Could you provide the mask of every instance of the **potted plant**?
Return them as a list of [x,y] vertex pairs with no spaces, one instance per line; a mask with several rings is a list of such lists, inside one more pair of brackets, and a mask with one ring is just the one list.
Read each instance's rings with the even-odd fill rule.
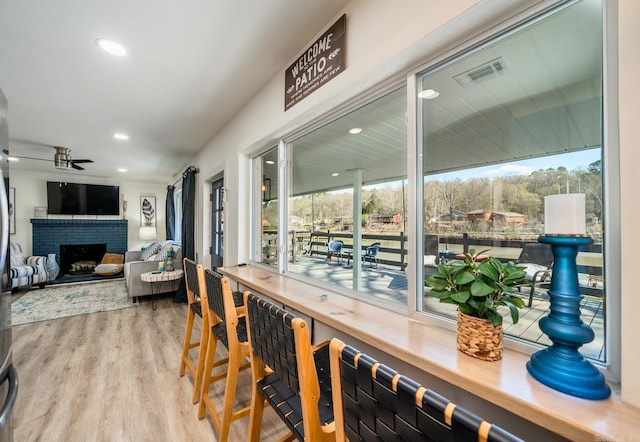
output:
[[504,263],[493,257],[488,257],[478,260],[487,250],[477,253],[472,249],[463,255],[463,259],[449,264],[439,264],[437,272],[427,278],[427,285],[431,287],[429,295],[438,298],[441,303],[454,304],[458,306],[458,332],[457,341],[458,349],[464,353],[485,360],[499,360],[502,356],[502,316],[498,311],[498,307],[508,306],[514,325],[519,321],[519,309],[525,305],[524,300],[513,294],[513,289],[526,282],[524,267],[511,262]]

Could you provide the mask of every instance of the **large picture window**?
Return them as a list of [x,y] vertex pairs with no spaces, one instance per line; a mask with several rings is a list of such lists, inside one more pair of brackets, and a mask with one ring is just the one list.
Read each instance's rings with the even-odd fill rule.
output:
[[289,162],[288,185],[288,248],[287,271],[291,274],[312,278],[335,289],[353,291],[373,302],[386,302],[406,310],[407,300],[406,179],[407,158],[406,87],[402,87],[372,101],[366,105],[287,144]]
[[582,193],[586,199],[587,230],[596,242],[578,255],[582,320],[593,328],[597,338],[580,349],[585,356],[601,362],[607,362],[606,309],[607,304],[605,205],[606,147],[603,140],[603,33],[601,0],[584,0],[564,3],[463,52],[426,68],[413,77],[416,83],[383,92],[360,107],[323,125],[318,122],[303,135],[285,141],[254,159],[256,234],[254,261],[327,288],[421,318],[427,315],[442,323],[456,321],[455,305],[441,303],[430,295],[426,280],[441,263],[451,263],[471,249],[502,260],[526,263],[531,284],[524,284],[518,289],[527,306],[520,313],[520,323],[513,325],[505,307],[505,334],[530,346],[551,344],[538,327],[538,320],[549,312],[548,288],[553,260],[533,252],[544,229],[544,197],[551,194]]
[[[423,184],[424,279],[435,271],[437,262],[456,261],[461,253],[472,249],[505,261],[511,260],[527,264],[528,277],[540,282],[533,288],[521,287],[527,305],[517,325],[512,325],[505,309],[505,334],[548,346],[550,342],[536,324],[548,311],[548,273],[541,273],[551,266],[549,252],[532,253],[538,237],[544,232],[544,196],[553,194],[581,193],[586,195],[588,232],[595,240],[595,244],[578,255],[581,292],[584,296],[581,308],[582,320],[594,329],[597,339],[581,348],[583,355],[605,361],[605,292],[603,242],[607,239],[603,227],[603,165],[602,18],[600,0],[584,0],[533,21],[483,46],[418,75],[418,102]],[[418,297],[418,309],[455,319],[455,305],[439,303],[425,287],[425,296]]]

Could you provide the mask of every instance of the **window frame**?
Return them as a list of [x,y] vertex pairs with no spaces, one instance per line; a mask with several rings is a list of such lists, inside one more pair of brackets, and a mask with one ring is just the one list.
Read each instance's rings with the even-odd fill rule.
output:
[[[423,216],[423,163],[418,141],[422,135],[416,94],[419,74],[443,64],[466,53],[479,49],[516,30],[523,24],[557,12],[582,0],[559,0],[532,8],[495,26],[487,28],[461,44],[452,43],[447,50],[436,56],[425,54],[426,62],[401,72],[378,84],[318,118],[282,136],[278,142],[278,176],[279,220],[287,220],[290,179],[290,143],[326,124],[330,123],[398,88],[405,86],[407,93],[407,236],[413,239],[407,242],[407,255],[414,262],[422,262],[423,247],[422,242],[424,223]],[[621,260],[619,247],[621,239],[618,124],[617,105],[617,6],[603,0],[602,6],[603,40],[603,121],[602,125],[603,191],[603,217],[607,239],[603,247],[605,277],[607,281],[606,312],[606,363],[593,361],[609,379],[619,381],[621,352],[620,308]],[[254,258],[260,254],[261,228],[261,175],[255,160],[275,146],[271,143],[251,158],[253,183],[252,202],[253,214],[252,231],[254,236],[251,254],[252,262],[269,270],[327,289],[321,282],[286,271],[288,251],[286,222],[278,222],[278,268],[262,264]],[[417,298],[422,295],[423,266],[409,265],[406,270],[408,282],[408,305],[405,307],[363,298],[359,292],[333,287],[329,289],[362,301],[405,314],[412,319],[454,330],[456,325],[454,320],[434,316],[417,309]],[[505,336],[505,347],[525,353],[532,353],[543,347],[532,343]]]
[[[590,360],[612,379],[620,381],[621,339],[621,329],[614,324],[620,324],[621,313],[620,284],[621,279],[620,262],[620,251],[613,250],[615,244],[620,244],[620,215],[619,146],[617,132],[617,64],[615,11],[612,3],[602,0],[602,20],[603,56],[602,73],[603,77],[602,92],[602,133],[603,233],[606,239],[603,245],[603,271],[607,282],[605,302],[606,302],[605,339],[606,362]],[[558,2],[540,11],[525,16],[502,30],[489,31],[485,37],[471,44],[453,49],[438,59],[431,60],[412,70],[407,76],[410,105],[409,121],[416,126],[410,141],[410,156],[417,159],[408,169],[410,173],[409,190],[415,192],[409,206],[410,210],[416,208],[414,213],[408,213],[409,219],[415,221],[409,224],[415,231],[409,229],[409,237],[422,238],[425,220],[422,215],[424,208],[423,164],[420,140],[423,136],[418,93],[420,79],[425,72],[435,70],[462,56],[476,52],[516,32],[525,24],[532,24],[583,1],[581,0],[569,0]],[[418,310],[418,298],[422,296],[423,269],[419,266],[412,266],[413,282],[409,281],[411,289],[409,303],[411,317],[423,322],[439,325],[452,330],[456,328],[456,320]],[[505,335],[505,347],[530,354],[544,347],[528,341],[524,341]],[[416,247],[412,255],[413,262],[419,262],[423,254],[423,241],[409,243]]]

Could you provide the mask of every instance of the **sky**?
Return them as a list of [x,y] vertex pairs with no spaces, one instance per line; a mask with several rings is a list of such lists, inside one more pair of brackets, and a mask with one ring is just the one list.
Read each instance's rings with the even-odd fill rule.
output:
[[[515,161],[508,163],[468,169],[426,176],[424,181],[447,181],[457,179],[466,180],[474,178],[490,178],[520,175],[529,175],[536,170],[563,167],[570,171],[578,169],[586,170],[589,164],[601,159],[601,150],[599,148],[580,151],[526,160]],[[401,186],[401,181],[394,182],[364,186],[365,190],[388,187],[393,188]]]
[[466,180],[472,178],[489,178],[519,175],[529,175],[534,171],[542,169],[555,168],[562,166],[571,171],[578,169],[582,169],[586,170],[589,164],[601,159],[601,150],[598,148],[587,150],[526,160],[515,161],[509,163],[475,168],[433,175],[425,177],[425,181],[444,181],[456,179]]

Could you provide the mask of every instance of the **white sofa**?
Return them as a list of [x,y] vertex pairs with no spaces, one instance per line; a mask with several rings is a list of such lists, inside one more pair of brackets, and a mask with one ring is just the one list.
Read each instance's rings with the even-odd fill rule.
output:
[[[173,292],[177,290],[182,282],[182,279],[170,281],[165,281],[158,287],[154,287],[153,293],[151,283],[141,281],[142,273],[157,271],[159,263],[166,260],[166,247],[170,245],[173,247],[175,254],[173,262],[175,269],[183,269],[182,254],[179,244],[169,241],[161,243],[153,243],[144,251],[128,251],[125,253],[124,272],[125,282],[129,297],[133,298],[134,303],[139,296],[148,296],[155,294],[155,290],[159,290],[159,293]],[[157,244],[161,247],[157,250]]]
[[10,262],[11,286],[12,290],[22,287],[32,286],[37,284],[40,288],[44,288],[45,284],[49,278],[49,274],[47,270],[47,256],[33,256],[25,257],[21,245],[17,243],[12,242],[10,246]]

